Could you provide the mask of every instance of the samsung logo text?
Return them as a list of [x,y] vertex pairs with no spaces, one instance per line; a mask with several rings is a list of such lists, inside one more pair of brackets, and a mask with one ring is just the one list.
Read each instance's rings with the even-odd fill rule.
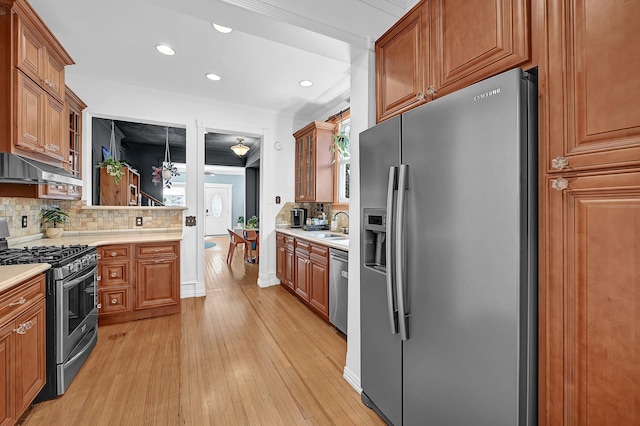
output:
[[494,95],[496,95],[500,94],[501,90],[502,89],[498,88],[491,91],[486,92],[476,96],[474,96],[473,100],[475,101],[490,97]]

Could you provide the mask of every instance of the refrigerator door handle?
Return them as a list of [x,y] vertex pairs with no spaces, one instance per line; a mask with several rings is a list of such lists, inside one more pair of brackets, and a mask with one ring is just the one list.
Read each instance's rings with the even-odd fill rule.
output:
[[391,330],[391,334],[397,334],[398,330],[396,305],[394,285],[395,273],[395,266],[393,262],[394,257],[393,246],[393,236],[395,220],[394,221],[395,207],[395,196],[397,173],[397,167],[391,166],[389,170],[388,186],[387,191],[386,216],[386,239],[387,243],[385,249],[387,269],[386,274],[386,280],[388,312]]
[[398,312],[398,320],[400,336],[402,340],[408,340],[408,330],[406,309],[405,302],[406,302],[405,295],[406,286],[404,274],[404,263],[405,255],[404,250],[405,246],[404,242],[405,232],[405,217],[404,213],[406,188],[408,165],[404,164],[400,164],[399,170],[395,222],[396,223],[394,235],[395,241],[395,267],[397,300]]

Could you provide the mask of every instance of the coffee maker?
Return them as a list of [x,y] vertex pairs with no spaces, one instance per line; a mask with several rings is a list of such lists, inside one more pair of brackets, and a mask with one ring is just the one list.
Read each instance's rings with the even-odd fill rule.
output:
[[298,228],[302,227],[305,223],[307,216],[307,209],[305,208],[294,208],[291,212],[291,227],[294,228]]

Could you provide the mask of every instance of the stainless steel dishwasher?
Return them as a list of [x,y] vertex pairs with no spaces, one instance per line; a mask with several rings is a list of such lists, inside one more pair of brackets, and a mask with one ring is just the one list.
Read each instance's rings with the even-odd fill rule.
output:
[[346,335],[347,329],[348,288],[348,252],[341,250],[330,248],[330,268],[329,291],[329,320],[337,328]]

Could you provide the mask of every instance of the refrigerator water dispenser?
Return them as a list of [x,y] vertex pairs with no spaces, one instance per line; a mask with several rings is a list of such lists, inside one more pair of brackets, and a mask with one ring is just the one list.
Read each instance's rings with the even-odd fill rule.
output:
[[387,241],[386,234],[386,209],[381,209],[367,208],[363,210],[363,223],[364,233],[363,237],[364,245],[364,266],[377,272],[386,274],[386,245]]

